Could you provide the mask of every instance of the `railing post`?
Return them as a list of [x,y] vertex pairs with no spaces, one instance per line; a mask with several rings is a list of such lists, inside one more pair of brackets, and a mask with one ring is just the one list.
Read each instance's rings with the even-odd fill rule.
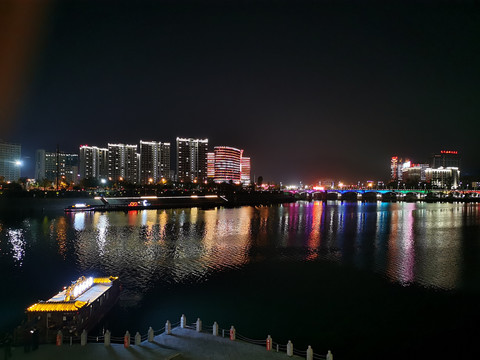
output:
[[309,345],[306,352],[306,360],[313,360],[313,350],[310,345]]
[[169,320],[167,320],[165,327],[165,331],[167,335],[171,335],[172,331],[171,333],[171,324]]
[[109,330],[106,330],[105,334],[104,335],[104,345],[106,346],[110,346],[111,342],[111,334]]
[[87,333],[85,329],[84,329],[81,334],[81,346],[85,346],[87,342]]
[[130,346],[130,334],[128,330],[127,330],[124,336],[124,347],[127,348]]
[[135,345],[137,345],[137,346],[141,344],[141,336],[139,332],[137,330],[135,337]]
[[287,344],[287,356],[291,357],[292,355],[293,357],[293,343],[289,340]]
[[271,350],[272,346],[272,339],[270,335],[268,335],[266,341],[266,350],[269,351]]
[[222,336],[224,339],[225,335],[225,329],[222,329]]
[[202,330],[202,322],[199,317],[198,319],[197,317],[196,326],[196,330],[197,332],[201,332]]
[[154,331],[152,327],[149,327],[148,332],[148,342],[153,342],[154,340]]
[[63,335],[61,330],[60,329],[57,333],[56,340],[56,346],[61,346],[63,343]]
[[218,323],[216,322],[214,322],[213,326],[213,330],[212,332],[214,336],[218,336]]
[[186,328],[187,324],[186,321],[186,317],[183,313],[180,320],[180,324],[181,328]]
[[333,360],[333,355],[329,349],[328,352],[326,356],[326,360]]
[[236,331],[233,325],[232,324],[230,331],[230,340],[235,340],[236,338]]

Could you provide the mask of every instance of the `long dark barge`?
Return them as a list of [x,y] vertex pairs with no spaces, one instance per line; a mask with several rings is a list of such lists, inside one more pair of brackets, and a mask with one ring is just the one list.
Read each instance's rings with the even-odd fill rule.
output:
[[63,336],[79,336],[83,330],[89,331],[94,328],[107,312],[111,309],[118,299],[121,289],[121,285],[118,277],[81,277],[46,301],[40,301],[26,308],[26,322],[15,330],[15,344],[53,343],[59,330],[62,331]]
[[64,209],[67,212],[103,211],[126,211],[152,209],[161,209],[179,207],[191,207],[212,208],[224,205],[229,202],[225,197],[217,195],[192,195],[190,196],[178,196],[162,197],[152,196],[130,197],[96,197],[95,200],[100,200],[103,204],[93,205],[95,204],[78,203]]

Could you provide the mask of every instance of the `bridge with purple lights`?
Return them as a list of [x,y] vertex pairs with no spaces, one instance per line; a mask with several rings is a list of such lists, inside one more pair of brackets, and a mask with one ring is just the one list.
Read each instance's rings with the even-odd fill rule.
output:
[[289,192],[300,199],[311,200],[320,200],[365,201],[394,201],[398,200],[407,201],[415,201],[419,200],[426,201],[473,201],[477,202],[480,201],[480,190],[462,190],[426,189],[349,189],[344,188],[340,189],[328,189],[324,190],[316,189],[310,189],[290,190]]

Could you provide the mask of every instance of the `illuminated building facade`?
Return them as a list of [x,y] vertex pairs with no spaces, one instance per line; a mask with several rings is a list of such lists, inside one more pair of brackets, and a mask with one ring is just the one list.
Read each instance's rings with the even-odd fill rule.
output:
[[215,173],[214,167],[215,163],[215,153],[211,152],[207,153],[207,177],[209,180],[213,180]]
[[138,173],[137,150],[137,145],[113,144],[108,144],[108,178],[112,181],[126,181],[134,184],[138,182]]
[[108,177],[108,148],[98,148],[99,160],[99,178],[102,179],[107,179]]
[[422,182],[426,181],[426,170],[431,167],[430,166],[429,164],[416,164],[408,162],[408,166],[403,167],[402,170],[402,177],[403,181],[408,182]]
[[243,157],[242,155],[241,162],[241,183],[245,186],[249,186],[251,182],[251,162],[250,157]]
[[99,148],[95,146],[81,145],[80,148],[80,153],[79,157],[80,163],[80,177],[83,179],[95,179],[99,177]]
[[430,183],[434,188],[452,189],[456,189],[459,185],[460,171],[457,167],[449,167],[445,168],[441,167],[439,168],[428,168],[426,171],[426,181]]
[[109,180],[114,181],[122,180],[125,175],[125,144],[112,144],[108,143],[108,176]]
[[458,151],[454,150],[443,150],[432,156],[430,164],[423,163],[417,164],[411,163],[408,159],[404,162],[397,156],[392,157],[390,162],[391,176],[391,181],[420,182],[428,182],[433,188],[453,189],[457,188],[459,184],[460,170],[460,159]]
[[177,180],[180,182],[205,182],[207,179],[207,163],[208,139],[181,138],[177,137],[176,141],[177,159],[176,166],[177,164]]
[[162,179],[169,180],[171,179],[171,144],[166,142],[162,143],[159,143],[159,160],[160,158],[159,167],[159,174],[160,182]]
[[125,145],[125,170],[124,181],[134,184],[138,183],[139,179],[139,164],[140,156],[137,151],[137,145]]
[[169,179],[170,173],[170,143],[164,143],[153,141],[140,141],[140,183],[145,184],[155,184],[160,182],[160,181]]
[[239,184],[241,180],[241,161],[243,150],[231,147],[223,146],[218,146],[214,148],[215,161],[214,166],[214,182],[219,183],[228,182],[232,181],[234,183]]
[[391,168],[391,175],[390,177],[391,181],[397,181],[398,179],[398,163],[399,161],[398,156],[393,156],[391,159],[390,170]]
[[80,148],[79,165],[80,163],[80,178],[85,179],[99,179],[104,178],[105,180],[108,176],[108,148],[100,148],[96,146],[81,145]]
[[208,164],[207,172],[208,178],[216,183],[231,182],[237,184],[241,183],[246,186],[250,185],[250,157],[243,157],[243,150],[226,146],[218,146],[214,148],[214,153],[207,153],[207,166]]
[[443,150],[439,152],[441,153],[435,154],[432,157],[432,159],[431,164],[432,168],[439,168],[441,167],[446,168],[450,167],[455,168],[460,168],[460,157],[458,151],[450,150]]
[[0,176],[4,178],[4,181],[16,181],[20,178],[21,174],[21,145],[12,143],[2,142],[0,140]]

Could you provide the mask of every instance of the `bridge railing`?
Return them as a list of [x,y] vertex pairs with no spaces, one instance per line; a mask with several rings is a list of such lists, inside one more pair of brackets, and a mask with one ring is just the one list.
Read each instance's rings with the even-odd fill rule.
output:
[[113,344],[122,344],[126,347],[133,346],[137,346],[146,341],[153,342],[155,337],[164,334],[168,335],[172,334],[172,329],[180,327],[181,328],[204,333],[208,333],[212,335],[230,339],[232,341],[242,342],[264,347],[266,351],[272,351],[286,354],[288,356],[296,355],[309,360],[333,360],[333,356],[330,350],[325,354],[314,353],[310,345],[306,350],[295,349],[291,340],[286,344],[275,342],[270,335],[263,339],[253,339],[237,332],[234,326],[227,328],[220,327],[216,321],[212,326],[203,326],[202,321],[198,318],[194,323],[187,323],[185,315],[182,315],[180,321],[172,324],[167,320],[165,326],[160,329],[154,330],[151,326],[146,333],[142,334],[138,332],[132,336],[128,331],[122,336],[113,336],[108,329],[103,334],[96,336],[91,336],[84,330],[80,336],[76,335],[68,335],[64,336],[62,332],[58,331],[55,342],[57,346],[79,344],[84,347],[89,343],[102,343],[106,346]]

